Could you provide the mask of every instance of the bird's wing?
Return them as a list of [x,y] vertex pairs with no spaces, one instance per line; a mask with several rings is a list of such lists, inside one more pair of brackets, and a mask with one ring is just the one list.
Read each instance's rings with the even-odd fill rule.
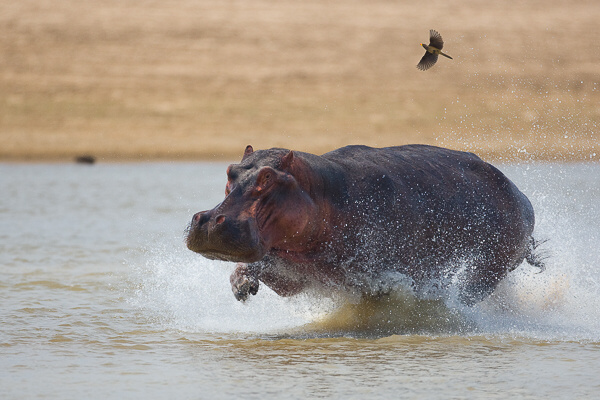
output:
[[439,55],[427,52],[425,54],[420,61],[417,66],[417,68],[423,71],[424,71],[430,68],[437,62],[438,56]]
[[441,50],[443,47],[443,40],[441,34],[435,30],[430,30],[430,43],[429,45]]

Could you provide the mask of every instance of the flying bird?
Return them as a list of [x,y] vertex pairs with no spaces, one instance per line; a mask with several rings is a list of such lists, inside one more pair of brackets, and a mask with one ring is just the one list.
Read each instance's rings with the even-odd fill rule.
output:
[[435,30],[430,30],[430,41],[429,45],[421,43],[421,45],[426,51],[425,55],[421,59],[417,66],[418,69],[424,71],[432,67],[436,63],[438,59],[438,55],[442,55],[450,59],[453,58],[446,54],[441,51],[443,47],[443,40],[441,35]]

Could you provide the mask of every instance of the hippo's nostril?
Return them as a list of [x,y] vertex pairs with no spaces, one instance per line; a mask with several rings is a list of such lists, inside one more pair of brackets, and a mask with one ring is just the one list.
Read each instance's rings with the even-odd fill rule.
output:
[[207,222],[209,218],[206,214],[205,212],[199,212],[195,214],[192,219],[192,223],[195,225],[201,225]]
[[216,221],[215,219],[216,224],[220,224],[224,222],[226,218],[224,215],[219,215],[218,217],[217,215]]

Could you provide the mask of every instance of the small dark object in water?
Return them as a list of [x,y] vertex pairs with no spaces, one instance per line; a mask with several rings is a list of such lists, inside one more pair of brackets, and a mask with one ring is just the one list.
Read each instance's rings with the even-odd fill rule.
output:
[[75,158],[75,162],[79,164],[94,164],[96,160],[94,156],[90,155],[80,155],[82,156],[78,156]]

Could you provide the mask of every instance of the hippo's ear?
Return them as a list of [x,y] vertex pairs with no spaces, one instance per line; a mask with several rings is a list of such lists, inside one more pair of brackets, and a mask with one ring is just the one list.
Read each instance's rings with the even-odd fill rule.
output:
[[254,152],[253,147],[251,145],[247,145],[249,146],[246,146],[242,159],[242,161],[248,157],[248,156]]
[[280,169],[284,171],[288,171],[291,167],[294,160],[294,154],[292,150],[290,150],[286,155],[281,158],[280,165]]

